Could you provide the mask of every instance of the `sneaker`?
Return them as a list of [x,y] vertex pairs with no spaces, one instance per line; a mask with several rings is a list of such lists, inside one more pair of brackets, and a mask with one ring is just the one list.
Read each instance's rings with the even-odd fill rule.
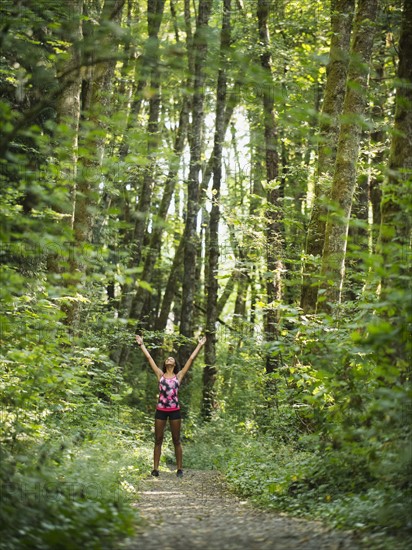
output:
[[159,471],[155,469],[153,469],[151,473],[151,476],[155,477],[159,477]]
[[177,470],[176,476],[180,478],[181,477],[183,477],[183,471],[184,470],[181,469]]

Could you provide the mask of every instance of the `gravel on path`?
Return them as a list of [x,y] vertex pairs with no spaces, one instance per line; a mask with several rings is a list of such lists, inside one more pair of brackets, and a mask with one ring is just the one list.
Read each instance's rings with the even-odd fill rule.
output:
[[297,550],[358,550],[359,546],[351,533],[337,531],[326,527],[319,522],[293,518],[283,514],[257,509],[248,502],[230,493],[221,475],[216,471],[185,470],[184,478],[177,478],[174,471],[161,471],[158,478],[151,477],[143,481],[139,491],[140,498],[135,504],[144,520],[137,535],[122,545],[123,550]]

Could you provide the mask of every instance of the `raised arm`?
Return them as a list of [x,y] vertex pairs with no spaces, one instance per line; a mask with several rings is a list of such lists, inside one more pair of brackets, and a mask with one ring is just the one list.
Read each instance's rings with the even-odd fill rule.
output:
[[158,367],[145,346],[143,339],[140,335],[136,335],[136,341],[140,348],[141,348],[143,353],[147,359],[158,380],[160,380],[160,379],[163,374],[162,370]]
[[206,342],[206,338],[204,335],[199,341],[196,347],[185,364],[182,370],[178,372],[177,377],[179,381],[180,383],[189,369],[201,349],[205,343]]

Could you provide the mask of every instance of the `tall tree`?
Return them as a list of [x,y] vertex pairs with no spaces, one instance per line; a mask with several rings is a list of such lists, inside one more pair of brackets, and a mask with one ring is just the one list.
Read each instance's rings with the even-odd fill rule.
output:
[[329,196],[332,177],[335,163],[341,116],[344,102],[347,73],[349,62],[349,50],[355,4],[355,0],[331,0],[331,40],[326,82],[319,128],[320,140],[318,152],[318,167],[314,193],[314,201],[310,220],[307,232],[305,274],[302,282],[301,301],[300,305],[305,312],[313,312],[316,308],[318,289],[316,272],[320,272],[316,260],[321,258],[323,249],[327,211],[325,201]]
[[[195,296],[196,264],[198,240],[197,231],[197,216],[199,208],[199,177],[201,165],[202,143],[202,130],[204,122],[205,69],[208,39],[208,25],[212,7],[212,0],[199,0],[196,28],[193,38],[194,72],[192,110],[192,122],[189,134],[190,152],[190,164],[188,177],[187,192],[186,220],[183,238],[184,242],[183,267],[182,298],[180,325],[180,332],[182,336],[188,339],[194,335],[193,319],[193,307]],[[191,348],[190,343],[184,343],[179,349],[179,360],[183,365],[189,355]]]
[[[278,326],[279,320],[276,303],[281,300],[281,282],[283,250],[283,240],[280,203],[280,188],[277,181],[279,171],[278,136],[274,105],[272,65],[272,60],[268,24],[270,3],[265,0],[258,0],[257,8],[258,30],[259,39],[261,46],[260,63],[263,71],[264,81],[262,92],[263,114],[263,120],[265,144],[265,158],[267,195],[266,224],[266,255],[267,271],[266,282],[267,304],[265,314],[265,330],[266,338],[269,343],[276,340],[278,335]],[[273,372],[278,364],[278,359],[269,351],[266,362],[266,369],[268,373]]]
[[70,8],[67,14],[70,18],[66,26],[69,36],[65,39],[71,44],[68,53],[68,58],[64,58],[64,61],[57,59],[57,75],[61,89],[61,93],[57,100],[57,117],[59,121],[63,121],[70,125],[71,133],[71,137],[72,141],[69,156],[69,165],[73,176],[76,172],[78,148],[78,136],[81,105],[81,74],[82,58],[81,45],[83,38],[82,22],[83,8],[83,0],[70,0],[68,4]]
[[[159,145],[159,121],[161,100],[160,93],[159,45],[160,47],[159,33],[164,11],[165,0],[148,0],[147,9],[148,46],[147,61],[148,67],[143,67],[143,71],[148,71],[150,83],[149,110],[147,128],[147,163],[144,169],[140,184],[136,179],[140,180],[140,171],[135,169],[132,173],[132,181],[128,183],[133,186],[137,183],[139,188],[138,193],[138,202],[134,216],[133,230],[130,235],[131,241],[131,251],[129,261],[130,267],[136,269],[140,264],[146,227],[151,205],[155,178],[157,157],[156,152]],[[131,313],[134,294],[135,276],[130,283],[124,285],[122,294],[121,313],[125,318],[129,318]]]
[[[379,242],[379,248],[383,256],[385,277],[382,285],[384,293],[388,292],[395,285],[406,290],[408,283],[407,273],[410,268],[407,263],[408,249],[410,255],[410,234],[411,230],[410,193],[412,178],[412,31],[412,2],[404,0],[399,47],[399,56],[395,118],[388,166],[387,179],[384,189],[381,211],[382,215]],[[395,272],[397,276],[392,278],[388,275]]]
[[[71,277],[69,281],[77,291],[85,283],[81,279],[86,274],[87,264],[84,257],[88,245],[92,243],[92,233],[94,222],[94,204],[98,190],[96,179],[97,167],[101,165],[104,154],[105,139],[97,129],[102,129],[101,116],[108,113],[109,95],[111,91],[113,71],[115,66],[118,43],[115,38],[112,25],[119,22],[125,0],[105,0],[100,13],[98,26],[89,24],[83,28],[83,33],[87,42],[99,42],[104,58],[98,64],[94,51],[88,51],[85,56],[86,68],[83,72],[82,86],[80,98],[81,115],[78,142],[83,154],[79,156],[74,179],[75,185],[73,197],[73,250],[70,256],[70,265]],[[78,323],[81,302],[74,300],[66,306],[67,323],[75,329]],[[76,101],[70,104],[74,108]],[[89,129],[93,124],[94,130]],[[72,91],[77,93],[77,88]]]
[[378,0],[360,0],[357,7],[354,24],[354,33],[343,111],[342,124],[340,129],[335,168],[331,192],[331,200],[333,208],[328,215],[325,231],[325,240],[322,258],[322,266],[321,270],[323,295],[318,300],[318,307],[322,310],[329,310],[332,305],[340,301],[345,269],[345,260],[348,229],[357,172],[356,165],[359,153],[360,141],[367,98],[367,91],[375,26],[378,4]]
[[[159,331],[163,331],[166,326],[168,317],[173,300],[177,292],[180,288],[180,284],[182,277],[182,259],[184,248],[184,240],[182,237],[177,247],[162,300],[160,311],[155,322],[155,330]],[[209,182],[213,174],[213,157],[213,150],[203,172],[197,213],[202,206],[206,198],[205,192],[208,187]],[[240,83],[236,83],[231,90],[227,102],[224,119],[224,126],[223,135],[225,135],[234,110],[239,100],[239,95],[235,93]],[[223,309],[226,296],[222,296],[222,301],[218,300]]]
[[214,395],[213,391],[216,375],[216,327],[218,316],[217,308],[218,296],[219,240],[220,200],[220,193],[222,174],[222,152],[225,135],[225,107],[227,92],[227,59],[229,52],[231,38],[230,25],[231,0],[224,0],[222,22],[220,49],[220,64],[217,83],[217,97],[213,156],[213,172],[212,205],[209,224],[209,245],[207,253],[208,257],[207,298],[206,329],[207,339],[205,347],[205,366],[203,372],[203,408],[202,412],[204,417],[209,417],[214,407]]
[[[180,167],[180,160],[184,147],[186,141],[189,118],[189,98],[185,96],[182,104],[177,131],[176,131],[172,157],[169,164],[168,174],[164,186],[162,198],[156,213],[155,220],[155,225],[152,232],[141,278],[146,283],[151,283],[155,262],[159,258],[164,230],[164,223],[175,189],[178,171]],[[137,289],[133,302],[132,313],[134,319],[140,319],[149,291],[142,286]]]
[[[56,103],[56,118],[58,123],[63,125],[63,132],[67,132],[66,126],[69,130],[69,145],[63,149],[62,155],[55,154],[59,158],[60,172],[60,179],[63,180],[68,190],[68,204],[72,206],[65,218],[68,225],[73,229],[74,206],[73,195],[75,191],[75,184],[77,173],[79,130],[81,107],[82,68],[83,56],[82,50],[83,42],[83,0],[71,0],[68,4],[70,8],[65,15],[67,19],[63,28],[66,43],[70,45],[64,57],[56,59],[56,73],[60,91]],[[49,272],[58,273],[63,268],[58,254],[53,253],[48,256],[47,264]],[[63,138],[57,131],[55,138],[56,142],[56,153],[58,150],[57,143]],[[62,310],[65,311],[65,305]]]

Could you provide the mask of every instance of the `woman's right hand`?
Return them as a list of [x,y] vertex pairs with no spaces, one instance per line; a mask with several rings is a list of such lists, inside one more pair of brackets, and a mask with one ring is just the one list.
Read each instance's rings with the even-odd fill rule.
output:
[[206,336],[204,336],[200,338],[198,343],[201,347],[202,346],[206,343]]
[[139,346],[141,346],[143,343],[143,339],[140,335],[136,335],[136,341]]

